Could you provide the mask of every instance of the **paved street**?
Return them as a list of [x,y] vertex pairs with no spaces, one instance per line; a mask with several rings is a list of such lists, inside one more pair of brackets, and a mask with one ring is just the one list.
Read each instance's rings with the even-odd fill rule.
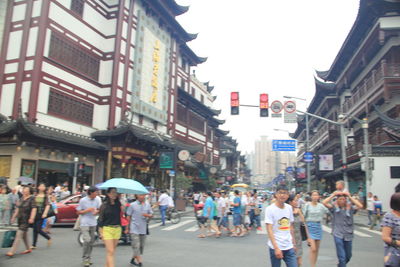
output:
[[[264,231],[257,232],[253,231],[250,236],[239,238],[228,237],[200,239],[196,238],[197,230],[195,219],[190,216],[183,218],[179,224],[175,225],[169,224],[162,229],[158,223],[152,223],[150,227],[151,234],[148,239],[145,254],[145,266],[152,267],[179,267],[224,266],[236,267],[247,266],[270,266],[266,246],[267,237]],[[77,243],[78,232],[74,232],[71,228],[59,227],[53,230],[54,244],[51,248],[46,248],[44,239],[40,239],[38,249],[29,255],[19,255],[11,259],[5,257],[6,250],[1,248],[0,267],[55,266],[64,267],[80,266],[81,247]],[[381,266],[383,247],[378,231],[370,231],[364,227],[358,226],[356,228],[352,261],[348,266],[357,267],[361,266],[372,267]],[[332,238],[327,232],[331,229],[324,226],[324,233],[318,266],[335,266],[336,261],[335,250]],[[117,248],[116,261],[116,266],[129,266],[131,250],[130,246],[122,245]],[[98,242],[93,253],[94,266],[104,266],[104,246]],[[360,223],[365,221],[365,217],[359,216],[356,220]],[[304,252],[308,256],[306,248]],[[304,266],[308,266],[307,262]]]

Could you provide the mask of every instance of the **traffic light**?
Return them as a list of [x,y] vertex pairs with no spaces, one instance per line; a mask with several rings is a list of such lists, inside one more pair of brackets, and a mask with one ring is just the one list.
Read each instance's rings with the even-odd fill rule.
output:
[[260,94],[260,117],[268,117],[269,114],[268,111],[269,106],[268,101],[268,94],[262,93],[264,94]]
[[79,177],[83,177],[83,176],[85,173],[85,167],[86,167],[85,163],[79,163],[77,167],[78,167],[77,170],[77,176]]
[[238,115],[239,113],[239,92],[231,92],[231,115]]

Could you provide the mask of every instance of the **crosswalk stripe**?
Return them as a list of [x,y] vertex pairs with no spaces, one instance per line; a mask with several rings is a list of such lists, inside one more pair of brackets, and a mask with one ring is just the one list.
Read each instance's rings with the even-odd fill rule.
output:
[[160,223],[157,223],[149,225],[149,229],[152,229],[156,227],[160,226]]
[[[361,237],[373,237],[369,235],[356,230],[354,230],[354,234]],[[332,233],[332,232],[331,228],[328,227],[324,225],[322,225],[322,229],[326,232],[328,233]]]
[[197,225],[193,225],[195,226],[189,228],[184,231],[186,232],[195,232],[199,230],[199,227]]
[[377,234],[377,235],[381,235],[382,233],[380,231],[372,230],[366,227],[361,227],[361,229],[362,229],[369,232]]
[[369,235],[356,230],[354,230],[354,234],[355,234],[361,237],[373,237]]
[[175,224],[171,226],[167,227],[161,230],[166,231],[173,230],[187,224],[191,223],[195,221],[194,219],[190,219],[190,220],[183,221],[177,224]]
[[333,232],[330,230],[332,229],[324,225],[322,225],[323,232],[324,231],[328,233],[329,233]]

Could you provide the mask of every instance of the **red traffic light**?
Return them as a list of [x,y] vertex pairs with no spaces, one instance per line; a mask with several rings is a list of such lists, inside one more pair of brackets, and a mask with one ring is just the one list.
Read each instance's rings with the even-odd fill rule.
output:
[[268,94],[263,93],[265,94],[260,94],[260,108],[263,109],[267,109],[269,108],[268,99]]
[[231,107],[238,107],[239,105],[239,92],[231,92]]

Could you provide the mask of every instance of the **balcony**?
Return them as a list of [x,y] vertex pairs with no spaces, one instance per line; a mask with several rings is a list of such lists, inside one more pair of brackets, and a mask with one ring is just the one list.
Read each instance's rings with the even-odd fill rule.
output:
[[380,87],[378,85],[382,84],[382,80],[386,78],[395,78],[400,77],[400,63],[388,63],[384,60],[382,60],[381,63],[377,69],[372,70],[368,76],[360,82],[353,92],[351,97],[347,99],[343,106],[344,113],[352,113],[360,104],[365,103],[365,101],[373,92],[375,88],[375,90]]
[[318,131],[318,132],[313,135],[310,139],[310,150],[312,151],[316,149],[319,146],[325,143],[333,140],[338,138],[338,131],[335,126],[332,125],[326,122]]

